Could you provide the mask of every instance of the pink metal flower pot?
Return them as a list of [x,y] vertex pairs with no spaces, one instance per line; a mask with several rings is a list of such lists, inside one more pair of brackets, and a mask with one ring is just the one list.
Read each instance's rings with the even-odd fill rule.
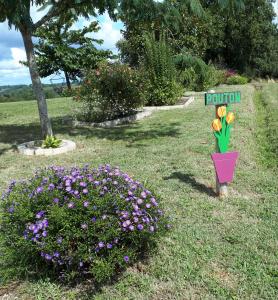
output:
[[233,179],[236,162],[239,155],[239,153],[237,152],[230,152],[226,153],[215,153],[211,155],[215,168],[219,183],[228,183],[232,181]]

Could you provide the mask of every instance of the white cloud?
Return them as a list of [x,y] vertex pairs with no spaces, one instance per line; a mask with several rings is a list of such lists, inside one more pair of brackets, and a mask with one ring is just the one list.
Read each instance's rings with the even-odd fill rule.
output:
[[115,27],[115,23],[111,20],[107,12],[104,16],[104,20],[101,24],[101,30],[95,34],[94,33],[94,37],[97,39],[102,39],[104,42],[100,48],[109,49],[115,52],[116,48],[116,44],[122,37],[122,33],[121,35],[120,29]]
[[100,29],[98,32],[89,34],[87,35],[95,39],[98,39],[103,40],[103,44],[98,48],[104,49],[108,49],[114,52],[116,52],[117,51],[116,44],[122,37],[122,35],[120,31],[123,27],[123,23],[119,21],[117,22],[112,21],[108,13],[105,13],[97,18],[91,17],[90,19],[80,18],[72,27],[73,30],[81,29],[82,28],[89,25],[92,21],[94,21],[98,20]]
[[20,81],[26,82],[26,83],[30,81],[29,78],[29,73],[28,68],[22,65],[19,61],[23,61],[26,60],[26,55],[24,49],[20,48],[10,48],[12,59],[7,59],[0,61],[0,83],[1,85],[14,84]]
[[[0,23],[0,85],[17,84],[30,84],[31,82],[28,69],[20,64],[19,61],[24,61],[26,58],[22,38],[19,32],[13,28],[9,30],[7,22]],[[120,22],[113,22],[107,13],[97,18],[101,28],[99,32],[90,34],[94,38],[104,40],[104,43],[97,48],[105,49],[109,49],[114,52],[117,52],[116,46],[116,42],[122,38],[120,30],[124,25]],[[38,7],[31,7],[31,16],[34,22],[38,21],[42,17],[46,14],[47,10],[42,11],[38,11]],[[88,20],[82,18],[74,25],[74,29],[79,29],[87,25],[92,21],[97,19],[92,17]],[[49,79],[43,79],[43,82],[49,83]]]
[[276,20],[275,18],[277,24],[278,22],[278,0],[275,1],[277,2],[273,3],[275,12],[276,14]]

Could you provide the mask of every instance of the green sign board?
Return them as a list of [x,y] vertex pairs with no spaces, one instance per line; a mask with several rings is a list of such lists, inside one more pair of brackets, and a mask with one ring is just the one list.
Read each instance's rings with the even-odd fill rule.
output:
[[241,94],[238,90],[237,92],[233,92],[215,93],[206,93],[205,96],[205,105],[221,105],[239,103],[241,100]]

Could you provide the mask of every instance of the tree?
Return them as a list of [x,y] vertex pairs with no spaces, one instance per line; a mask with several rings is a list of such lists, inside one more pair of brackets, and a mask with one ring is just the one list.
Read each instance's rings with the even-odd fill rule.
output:
[[223,46],[217,49],[213,52],[208,53],[208,59],[216,60],[220,58],[230,67],[246,73],[251,76],[277,76],[278,54],[277,50],[278,36],[278,32],[277,25],[273,23],[275,15],[272,3],[275,1],[269,0],[245,0],[245,8],[243,12],[238,12],[236,16],[231,16],[223,12],[216,11],[216,7],[211,5],[210,1],[205,5],[210,13],[216,15],[214,27],[220,26],[222,29],[222,42]]
[[46,77],[55,73],[64,72],[68,89],[71,89],[71,84],[70,80],[75,80],[83,77],[82,70],[87,69],[94,69],[100,61],[113,57],[111,51],[99,50],[95,47],[94,43],[101,45],[103,40],[96,40],[86,35],[89,33],[96,32],[100,29],[97,21],[91,22],[90,25],[79,30],[74,30],[70,29],[74,22],[74,20],[67,22],[67,24],[63,24],[57,19],[48,22],[36,31],[36,36],[39,37],[39,42],[35,46],[35,51],[40,77]]
[[[123,30],[123,35],[124,39],[119,42],[118,46],[122,60],[136,66],[139,64],[140,57],[144,51],[144,35],[151,32],[155,34],[156,40],[159,40],[159,35],[164,34],[168,42],[176,54],[185,49],[190,53],[196,55],[204,56],[207,48],[208,41],[213,34],[210,25],[210,21],[204,9],[202,0],[165,0],[161,2],[154,2],[150,0],[127,0],[123,2],[120,17],[125,24],[125,30]],[[217,1],[209,0],[213,3],[217,3],[218,10],[222,7],[231,10],[242,8],[242,0],[221,0]]]
[[[21,33],[26,51],[27,61],[30,73],[34,93],[37,100],[41,126],[42,136],[52,135],[52,126],[48,114],[47,105],[40,78],[34,50],[34,45],[32,39],[37,29],[55,18],[59,17],[61,23],[66,24],[69,20],[76,19],[80,16],[88,17],[91,15],[96,15],[96,8],[101,15],[106,9],[110,15],[115,17],[114,11],[117,6],[118,1],[114,0],[0,0],[0,22],[5,22],[7,19],[9,27],[14,26]],[[38,21],[34,23],[31,16],[30,11],[32,5],[38,6],[42,6],[42,9],[48,9],[48,12]]]

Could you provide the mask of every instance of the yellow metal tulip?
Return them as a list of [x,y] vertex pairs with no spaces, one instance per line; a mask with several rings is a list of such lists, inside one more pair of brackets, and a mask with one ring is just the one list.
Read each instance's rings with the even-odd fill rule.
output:
[[225,117],[226,115],[226,106],[222,106],[217,109],[217,114],[219,118]]
[[215,119],[214,121],[213,119],[212,126],[213,130],[218,131],[220,131],[222,127],[222,125],[219,119]]
[[232,123],[235,119],[235,117],[234,113],[230,112],[227,114],[226,120],[227,124],[228,124]]

